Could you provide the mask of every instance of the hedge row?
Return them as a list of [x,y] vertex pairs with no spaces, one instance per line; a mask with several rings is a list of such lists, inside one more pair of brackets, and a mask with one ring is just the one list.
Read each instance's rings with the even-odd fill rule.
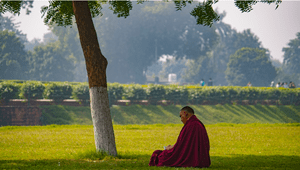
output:
[[[256,101],[268,100],[279,101],[283,104],[294,104],[300,101],[300,88],[292,89],[265,87],[252,87],[226,86],[214,86],[210,87],[167,85],[145,85],[133,84],[127,85],[116,83],[108,83],[108,93],[111,105],[118,100],[126,99],[129,100],[133,103],[139,102],[141,100],[148,100],[150,104],[155,104],[161,100],[167,100],[173,103],[180,104],[185,104],[189,103],[196,104],[200,104],[204,102],[209,102],[213,104],[218,103],[230,103],[235,102],[239,103],[243,100],[249,100],[250,103]],[[7,101],[10,99],[53,99],[55,103],[59,103],[65,99],[76,99],[85,102],[89,102],[89,88],[87,83],[83,83],[71,84],[67,82],[42,83],[38,81],[28,81],[21,83],[17,83],[13,81],[4,81],[0,83],[0,95],[2,100]]]

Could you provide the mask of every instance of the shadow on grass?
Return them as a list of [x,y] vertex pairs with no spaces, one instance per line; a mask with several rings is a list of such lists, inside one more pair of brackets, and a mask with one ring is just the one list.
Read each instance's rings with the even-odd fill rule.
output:
[[292,105],[288,105],[290,106],[279,106],[279,108],[285,115],[289,120],[288,123],[300,122],[300,111],[299,107],[296,107]]
[[[63,159],[61,160],[57,159],[53,160],[0,160],[0,169],[176,169],[173,167],[150,167],[148,166],[150,155],[133,155],[133,158],[130,158],[130,155],[125,156],[125,158],[112,158],[101,160],[91,160],[79,159],[67,160]],[[273,155],[269,156],[249,155],[229,155],[227,156],[211,156],[212,163],[209,169],[273,169],[300,169],[300,156],[293,156]],[[197,168],[177,168],[180,169],[199,169]]]

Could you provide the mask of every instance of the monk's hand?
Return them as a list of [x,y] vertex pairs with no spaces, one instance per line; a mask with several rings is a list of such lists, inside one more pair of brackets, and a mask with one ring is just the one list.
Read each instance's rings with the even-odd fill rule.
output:
[[174,146],[175,145],[171,146],[173,145],[168,145],[166,148],[166,150],[169,150],[173,148]]

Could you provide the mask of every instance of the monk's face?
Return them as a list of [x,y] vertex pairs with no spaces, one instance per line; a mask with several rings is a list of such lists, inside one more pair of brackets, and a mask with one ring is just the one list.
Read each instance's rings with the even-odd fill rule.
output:
[[181,120],[183,123],[184,125],[188,119],[188,113],[185,111],[180,111],[180,114]]

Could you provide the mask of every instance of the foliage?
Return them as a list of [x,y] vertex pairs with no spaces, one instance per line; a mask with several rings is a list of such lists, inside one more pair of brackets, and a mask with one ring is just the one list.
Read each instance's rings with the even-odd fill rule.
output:
[[160,85],[158,85],[150,84],[146,89],[147,97],[148,95],[148,100],[150,104],[155,105],[158,103],[156,102],[163,99],[165,94],[165,90],[164,86]]
[[112,104],[118,100],[122,100],[122,97],[124,92],[124,88],[121,84],[117,83],[110,83],[108,86],[108,91],[109,101],[109,105],[112,106]]
[[[140,100],[147,100],[148,98],[150,104],[156,104],[157,101],[162,100],[166,100],[174,104],[202,104],[206,102],[208,104],[231,104],[233,103],[242,104],[243,100],[248,100],[252,105],[255,102],[259,103],[265,100],[271,100],[274,102],[284,104],[299,104],[300,100],[300,88],[291,89],[268,87],[255,87],[225,86],[206,86],[202,87],[198,85],[187,85],[183,86],[175,85],[156,85],[152,84],[148,85],[130,84],[130,85],[115,83],[108,83],[108,90],[110,105],[111,106],[118,100],[124,99],[131,100],[131,103],[136,103]],[[41,84],[46,87],[46,90],[42,90],[42,94],[44,94],[44,98],[54,98],[61,95],[62,99],[69,99],[72,94],[71,98],[88,103],[89,99],[89,87],[86,83],[58,82],[37,82]],[[38,83],[34,81],[21,82],[17,81],[2,81],[0,84],[8,83],[18,89],[18,86],[23,86],[26,84],[33,84]],[[17,95],[23,96],[22,90]],[[17,82],[22,83],[20,85],[15,82]]]
[[20,90],[20,94],[19,94],[21,98],[26,99],[43,99],[43,94],[45,87],[41,82],[37,81],[30,81],[23,83]]
[[143,100],[147,99],[147,94],[145,90],[141,85],[137,84],[135,85],[130,85],[126,87],[124,87],[124,98],[132,101],[133,103],[137,101],[135,100]]
[[49,84],[45,84],[46,87],[45,88],[43,95],[45,99],[53,99],[55,103],[59,104],[60,103],[65,99],[69,99],[72,94],[72,89],[71,85],[70,85],[66,83],[58,83],[60,84],[55,83],[51,83]]
[[226,78],[229,84],[232,85],[245,86],[249,82],[251,82],[252,86],[269,86],[272,80],[273,81],[276,76],[276,71],[274,67],[269,60],[269,58],[267,55],[265,50],[250,48],[241,48],[241,49],[235,52],[235,54],[230,56],[230,58],[226,72]]
[[0,31],[8,30],[10,32],[14,32],[19,39],[22,44],[27,42],[26,35],[24,34],[19,30],[18,31],[19,23],[15,24],[14,22],[13,24],[13,17],[7,17],[3,16],[0,12]]
[[16,84],[18,83],[7,81],[3,81],[5,82],[0,82],[0,99],[4,99],[5,102],[8,102],[10,98],[11,99],[15,99],[19,98],[20,85]]
[[218,41],[212,46],[210,46],[210,50],[206,51],[206,53],[199,54],[198,56],[187,62],[187,68],[182,76],[186,82],[199,83],[202,78],[207,81],[210,77],[214,82],[214,84],[227,85],[228,83],[225,78],[225,71],[227,68],[227,63],[228,65],[230,55],[234,54],[237,50],[244,47],[257,48],[262,48],[260,43],[258,37],[251,32],[250,29],[244,31],[240,33],[233,29],[227,24],[223,22],[223,18],[226,16],[226,12],[218,15],[221,15],[220,21],[214,24],[215,29],[218,34]]
[[89,102],[90,98],[89,92],[89,88],[88,85],[81,83],[81,84],[73,86],[72,98],[83,102],[86,104]]
[[35,47],[33,51],[29,52],[29,59],[30,71],[29,69],[30,78],[34,80],[47,81],[72,81],[73,79],[73,70],[74,68],[72,59],[68,56],[64,49],[64,48],[61,47],[59,42],[55,42],[57,43],[49,43],[46,45],[40,45]]
[[26,51],[24,50],[24,46],[19,37],[17,37],[15,33],[7,30],[3,31],[0,30],[0,78],[3,79],[21,79],[26,80],[27,78],[28,64]]
[[285,81],[288,82],[292,80],[297,84],[299,84],[300,82],[300,32],[299,32],[295,35],[298,36],[294,39],[290,40],[289,44],[288,42],[288,47],[283,48],[282,50],[284,53],[284,59],[282,67],[283,74],[284,76],[284,73],[290,76],[289,80],[287,80],[282,76],[279,78],[277,78]]

